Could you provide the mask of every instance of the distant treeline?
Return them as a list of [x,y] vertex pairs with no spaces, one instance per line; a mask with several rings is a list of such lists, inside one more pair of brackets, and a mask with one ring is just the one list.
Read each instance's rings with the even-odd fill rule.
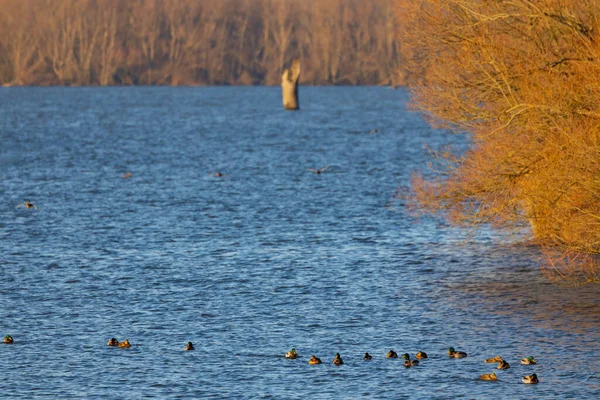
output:
[[0,0],[0,85],[222,85],[278,84],[284,67],[294,57],[300,58],[302,63],[301,82],[307,84],[395,84],[395,73],[399,59],[395,38],[393,0]]

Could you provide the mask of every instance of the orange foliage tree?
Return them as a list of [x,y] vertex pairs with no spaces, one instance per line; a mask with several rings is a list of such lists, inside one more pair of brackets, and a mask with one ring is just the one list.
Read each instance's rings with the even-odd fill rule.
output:
[[530,225],[535,239],[545,250],[548,260],[544,270],[551,279],[570,284],[600,283],[600,267],[596,260],[600,248],[600,2],[593,0],[505,0],[397,0],[396,9],[398,38],[404,62],[401,72],[406,85],[410,88],[415,106],[434,124],[457,133],[468,133],[472,140],[470,147],[462,153],[445,152],[438,154],[439,173],[432,178],[417,174],[414,179],[414,200],[427,211],[443,213],[459,224],[491,224],[512,228]]

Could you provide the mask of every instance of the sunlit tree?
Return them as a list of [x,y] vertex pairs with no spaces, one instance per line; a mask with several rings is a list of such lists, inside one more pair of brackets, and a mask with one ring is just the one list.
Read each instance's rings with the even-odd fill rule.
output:
[[600,250],[600,67],[598,38],[600,3],[586,0],[501,1],[483,0],[397,0],[398,31],[404,63],[402,69],[404,79],[412,92],[414,104],[433,124],[460,133],[468,132],[473,141],[471,147],[462,154],[445,151],[437,154],[437,175],[427,179],[418,174],[414,181],[414,197],[422,208],[434,212],[442,212],[455,222],[469,225],[487,223],[513,228],[528,224],[536,240],[545,247],[549,260],[546,271],[550,277],[574,284],[593,282],[600,283],[600,269],[594,261]]

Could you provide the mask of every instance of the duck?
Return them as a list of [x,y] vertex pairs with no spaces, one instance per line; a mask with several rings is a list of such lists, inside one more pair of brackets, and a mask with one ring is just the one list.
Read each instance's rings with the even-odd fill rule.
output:
[[510,366],[506,361],[502,360],[497,367],[497,369],[503,370],[511,368],[510,367]]
[[499,356],[494,356],[496,357],[489,358],[484,361],[487,363],[499,363],[503,361],[503,359]]
[[336,353],[333,362],[332,362],[333,364],[338,366],[343,364],[343,361],[339,353]]
[[14,339],[13,338],[11,335],[6,335],[4,338],[3,343],[8,344],[12,344],[14,343]]
[[463,358],[467,357],[467,353],[461,351],[457,351],[452,347],[451,346],[448,350],[448,354],[450,358]]
[[428,358],[427,354],[424,352],[420,351],[416,354],[416,358],[419,359],[423,359]]
[[299,357],[294,347],[290,351],[285,354],[285,358],[292,359],[297,359]]
[[328,166],[326,166],[319,169],[313,169],[309,168],[308,171],[312,172],[318,175],[325,171],[330,167]]
[[308,364],[313,365],[322,364],[322,362],[320,358],[318,358],[314,355],[313,354],[308,362]]
[[29,201],[27,201],[22,203],[16,206],[19,207],[24,207],[28,209],[34,208],[32,209],[38,210],[38,207],[36,205]]
[[119,344],[118,340],[116,338],[112,338],[108,341],[107,345],[110,346],[118,346]]
[[391,350],[386,354],[386,358],[398,358],[398,356],[396,352],[392,350]]
[[192,342],[188,342],[184,349],[186,351],[191,351],[195,350],[194,346],[193,346]]
[[118,347],[121,348],[130,348],[131,346],[131,345],[127,338],[125,341],[121,342],[118,343]]
[[132,173],[130,172],[128,172],[122,175],[123,180],[124,179],[127,179],[132,177]]
[[[408,367],[413,366],[417,366],[420,364],[418,360],[410,360],[410,357],[408,353],[404,353],[402,357],[405,361],[404,365]],[[411,365],[407,365],[407,363],[409,364]]]
[[499,380],[498,379],[495,373],[490,373],[492,374],[483,374],[478,377],[482,380],[495,381]]
[[214,176],[220,178],[224,175],[220,172],[215,172],[217,173],[213,173],[212,176]]
[[372,360],[372,356],[367,352],[365,352],[363,359],[364,360],[369,361],[367,360]]
[[537,362],[533,356],[528,356],[530,357],[524,358],[521,360],[521,364],[528,365],[533,365],[537,364]]
[[526,384],[535,384],[539,383],[539,381],[536,374],[531,374],[533,375],[526,376],[522,378],[522,382]]

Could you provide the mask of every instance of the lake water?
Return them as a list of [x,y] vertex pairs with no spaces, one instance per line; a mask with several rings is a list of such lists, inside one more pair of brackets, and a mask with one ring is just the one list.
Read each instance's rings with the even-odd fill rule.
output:
[[[214,88],[0,88],[0,335],[12,334],[15,345],[0,345],[0,398],[97,398],[101,399],[264,398],[553,398],[597,399],[600,395],[600,291],[598,285],[569,290],[554,286],[541,275],[535,250],[486,230],[473,237],[431,218],[412,218],[394,197],[398,187],[407,184],[413,171],[427,163],[426,142],[435,147],[454,142],[462,147],[465,139],[429,128],[417,114],[406,112],[406,92],[374,87],[301,87],[301,112],[283,112],[279,88],[226,87]],[[420,349],[430,354],[420,367],[405,369],[401,361],[383,358],[389,349],[413,354]],[[513,367],[497,373],[499,382],[479,382],[478,376],[495,370],[482,360],[499,354]],[[132,342],[130,350],[107,347],[105,343],[112,337]],[[470,353],[467,359],[449,359],[445,352],[451,346]],[[521,377],[536,372],[540,385],[521,385]],[[279,357],[294,346],[302,357],[297,361]],[[520,358],[535,355],[538,366],[520,366]],[[27,199],[38,205],[39,211],[16,206]],[[337,351],[346,363],[339,368],[330,363]],[[311,367],[306,362],[313,353],[325,363]],[[195,343],[196,352],[182,351],[188,341]],[[361,361],[364,351],[375,356],[371,362]],[[320,176],[307,170],[329,166]]]

